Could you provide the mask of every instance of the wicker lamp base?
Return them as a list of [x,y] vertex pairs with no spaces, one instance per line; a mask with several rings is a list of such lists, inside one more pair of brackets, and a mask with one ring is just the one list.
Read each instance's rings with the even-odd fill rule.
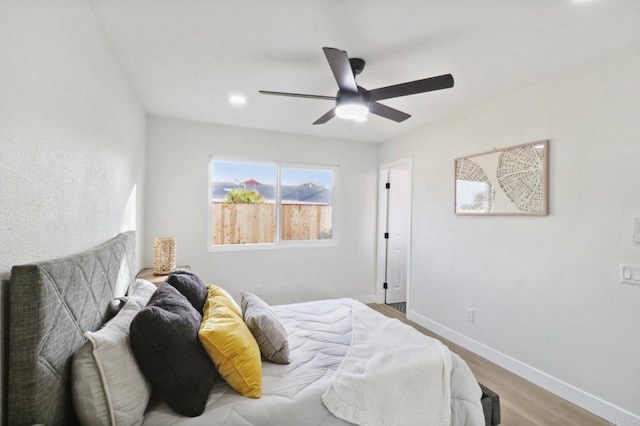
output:
[[166,275],[176,268],[176,237],[157,237],[154,242],[154,262],[153,273],[156,275]]

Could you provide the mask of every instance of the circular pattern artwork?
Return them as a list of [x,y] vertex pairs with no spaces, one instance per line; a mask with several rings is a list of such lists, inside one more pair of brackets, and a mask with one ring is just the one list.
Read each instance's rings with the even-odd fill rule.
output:
[[544,183],[543,179],[544,163],[543,151],[535,145],[529,145],[506,150],[500,154],[497,170],[497,180],[501,188],[507,196],[519,210],[529,213],[544,213]]

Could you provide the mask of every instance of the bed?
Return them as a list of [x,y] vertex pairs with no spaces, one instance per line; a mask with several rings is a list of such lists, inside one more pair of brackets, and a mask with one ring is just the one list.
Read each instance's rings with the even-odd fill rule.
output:
[[[263,360],[261,398],[242,397],[218,377],[207,397],[204,412],[194,417],[179,416],[165,402],[152,397],[142,408],[144,413],[140,423],[147,425],[270,425],[346,425],[351,417],[344,415],[344,402],[350,398],[361,400],[375,411],[376,399],[390,392],[393,379],[381,374],[389,363],[379,346],[412,328],[390,319],[351,299],[337,299],[270,307],[287,331],[291,362],[282,365]],[[112,315],[115,301],[130,294],[136,285],[134,266],[135,236],[128,231],[92,250],[71,257],[13,267],[9,289],[8,377],[7,425],[61,425],[78,424],[72,389],[72,360],[86,342],[85,333],[100,330]],[[450,391],[437,391],[446,395],[445,403],[452,407],[446,418],[451,425],[499,424],[499,398],[488,389],[478,384],[465,363],[452,352],[446,378]],[[371,365],[372,373],[363,374],[362,365],[381,355],[380,363]],[[375,390],[375,380],[384,382],[375,393],[351,395],[353,390]],[[367,386],[353,386],[354,378]],[[418,353],[421,349],[405,352]],[[401,418],[396,424],[406,423]]]

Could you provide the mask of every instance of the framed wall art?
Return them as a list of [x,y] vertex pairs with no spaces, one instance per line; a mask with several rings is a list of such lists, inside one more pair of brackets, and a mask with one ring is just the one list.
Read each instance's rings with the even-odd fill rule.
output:
[[512,215],[543,216],[548,214],[548,186],[549,140],[542,140],[455,159],[455,213],[459,215]]

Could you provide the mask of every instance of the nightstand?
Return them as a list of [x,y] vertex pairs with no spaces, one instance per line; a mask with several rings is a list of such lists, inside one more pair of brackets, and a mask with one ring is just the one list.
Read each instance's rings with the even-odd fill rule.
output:
[[[153,268],[145,268],[140,271],[136,277],[136,279],[143,279],[148,281],[158,286],[164,283],[168,276],[169,275],[155,275],[153,272]],[[191,266],[178,266],[174,269],[179,270],[185,270],[189,271]]]

